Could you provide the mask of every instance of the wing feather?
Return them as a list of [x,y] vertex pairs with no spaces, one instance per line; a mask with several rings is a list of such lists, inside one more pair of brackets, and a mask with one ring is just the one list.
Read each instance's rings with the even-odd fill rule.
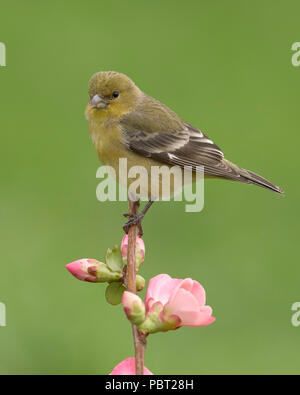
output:
[[161,103],[147,96],[147,105],[140,106],[135,111],[125,115],[121,120],[121,127],[127,148],[143,156],[152,158],[160,162],[168,164],[172,166],[176,165],[182,167],[189,166],[196,170],[197,167],[204,166],[204,172],[208,175],[232,179],[239,179],[239,174],[229,164],[230,162],[225,161],[223,153],[220,148],[201,131],[189,124],[181,120],[176,114]]

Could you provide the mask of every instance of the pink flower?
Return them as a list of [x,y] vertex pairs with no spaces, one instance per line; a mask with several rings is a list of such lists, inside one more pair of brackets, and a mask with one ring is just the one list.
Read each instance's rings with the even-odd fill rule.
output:
[[147,314],[151,313],[152,310],[159,308],[161,309],[160,318],[167,322],[169,318],[177,317],[180,320],[178,326],[204,326],[212,323],[216,320],[212,315],[212,308],[205,305],[206,301],[206,296],[204,288],[198,282],[188,278],[183,280],[181,279],[174,279],[166,274],[161,274],[156,276],[149,281],[145,302]]
[[[144,242],[141,238],[137,236],[136,239],[136,257],[140,264],[144,261],[145,251],[145,246]],[[127,258],[128,244],[128,235],[125,235],[122,240],[121,247],[122,258],[125,259]]]
[[66,265],[67,270],[74,276],[78,279],[83,281],[92,282],[96,282],[98,281],[96,272],[96,268],[104,264],[94,259],[89,259],[85,258],[83,259],[77,260],[73,262]]
[[[110,374],[111,375],[135,375],[135,359],[131,357],[126,359],[121,362],[114,368]],[[145,366],[144,368],[144,375],[153,375]]]
[[214,323],[215,319],[212,315],[212,308],[205,305],[206,301],[205,290],[198,282],[189,278],[185,279],[174,279],[164,273],[153,278],[149,281],[148,288],[146,295],[145,305],[139,296],[127,291],[124,292],[122,301],[123,307],[128,319],[137,326],[140,331],[146,334],[176,329],[182,326],[205,326]]

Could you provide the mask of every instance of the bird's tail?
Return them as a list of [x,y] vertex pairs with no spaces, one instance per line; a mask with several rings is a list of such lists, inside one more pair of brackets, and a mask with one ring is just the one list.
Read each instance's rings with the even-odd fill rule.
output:
[[259,175],[248,170],[241,168],[234,164],[224,159],[231,168],[238,176],[236,179],[242,182],[250,184],[254,184],[259,186],[273,191],[277,193],[282,194],[284,193],[282,189],[276,185],[270,182]]

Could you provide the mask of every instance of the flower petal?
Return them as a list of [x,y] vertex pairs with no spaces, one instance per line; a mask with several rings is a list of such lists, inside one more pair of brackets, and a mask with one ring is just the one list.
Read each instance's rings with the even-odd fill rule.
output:
[[178,288],[177,292],[166,306],[166,308],[168,312],[168,314],[175,314],[181,317],[181,312],[184,311],[198,311],[200,307],[198,302],[191,292],[184,290],[186,289]]
[[[121,362],[114,368],[110,374],[111,375],[135,375],[135,358],[131,358],[133,357],[125,359]],[[144,375],[153,375],[145,366],[144,368]]]
[[167,274],[161,274],[152,278],[149,282],[145,300],[146,306],[149,299],[152,298],[156,301],[160,301],[164,306],[168,302],[170,297],[173,292],[183,280],[173,279]]
[[195,281],[193,281],[193,284],[192,291],[191,291],[196,299],[197,299],[200,306],[204,306],[206,302],[206,295],[205,291],[203,287],[199,282]]
[[205,326],[209,325],[215,321],[215,319],[212,315],[212,310],[210,306],[204,306],[197,312],[193,311],[189,312],[190,311],[185,311],[180,313],[180,316],[183,321],[182,325],[187,326],[198,327]]

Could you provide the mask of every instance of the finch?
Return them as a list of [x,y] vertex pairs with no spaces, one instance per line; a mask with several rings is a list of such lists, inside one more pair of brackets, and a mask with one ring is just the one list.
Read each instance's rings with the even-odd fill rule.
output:
[[[166,165],[183,167],[188,166],[195,171],[197,167],[203,166],[205,177],[221,178],[260,186],[280,194],[284,192],[277,186],[251,171],[243,169],[227,160],[219,147],[207,136],[201,131],[184,121],[174,112],[165,105],[141,91],[130,78],[121,73],[110,71],[106,72],[98,72],[91,77],[89,84],[89,100],[86,110],[89,132],[100,160],[105,165],[111,166],[117,171],[120,158],[127,158],[128,167],[137,166],[144,166],[147,170],[154,166]],[[137,224],[142,234],[140,222],[153,201],[151,199],[141,214],[135,217],[131,216],[124,228],[126,232],[131,224]]]

